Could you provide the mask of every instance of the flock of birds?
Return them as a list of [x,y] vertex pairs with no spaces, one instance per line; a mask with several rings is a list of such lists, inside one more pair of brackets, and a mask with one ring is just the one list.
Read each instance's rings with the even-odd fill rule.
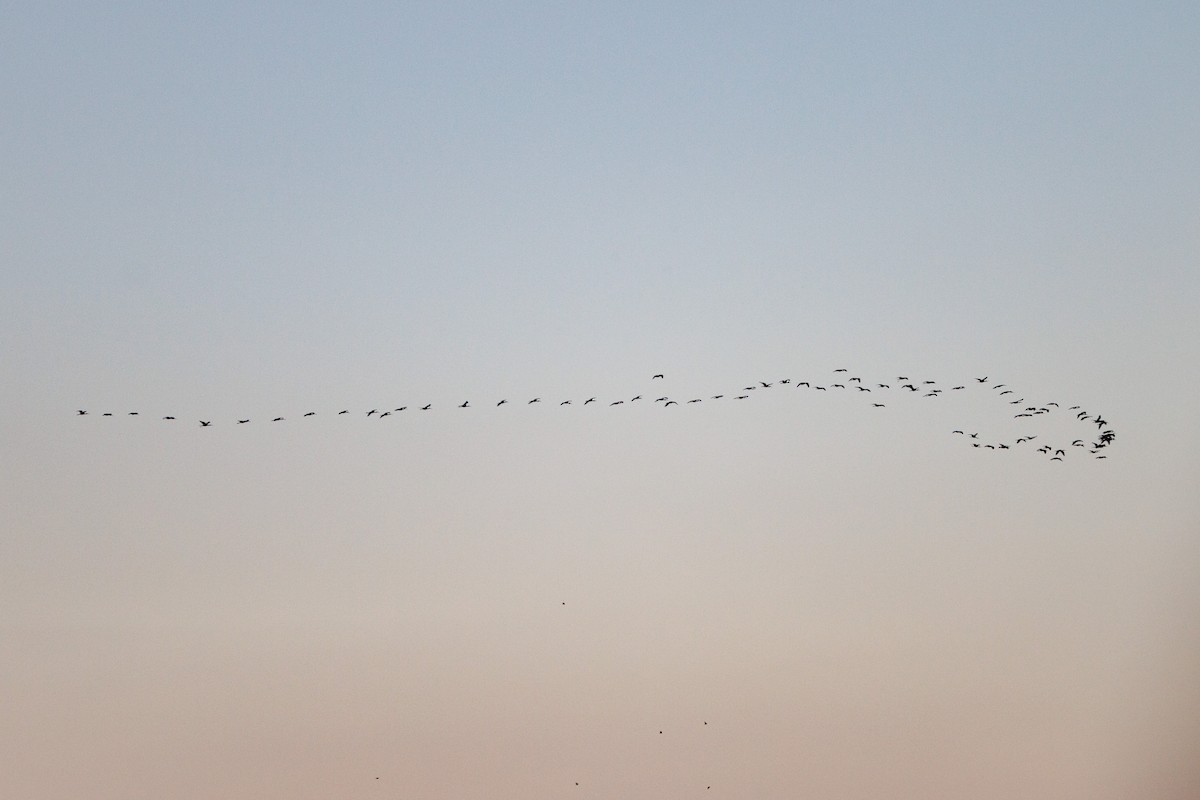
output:
[[[1018,393],[1006,384],[992,382],[989,376],[976,377],[964,383],[942,388],[937,381],[899,376],[888,382],[865,382],[861,377],[849,375],[847,368],[837,368],[828,380],[783,378],[772,381],[758,380],[738,390],[697,397],[675,397],[665,394],[651,400],[648,393],[614,399],[593,397],[544,401],[540,396],[521,401],[502,398],[494,402],[493,409],[519,402],[525,405],[544,404],[617,407],[642,402],[666,408],[726,400],[743,401],[751,398],[752,394],[770,389],[798,389],[823,392],[842,391],[868,400],[872,408],[887,408],[887,403],[878,401],[901,395],[935,400],[949,393],[977,389],[987,390],[1014,408],[1013,419],[1029,419],[1062,412],[1057,402],[1030,403],[1023,397],[1007,398]],[[1079,448],[1096,460],[1108,457],[1103,451],[1115,441],[1115,433],[1101,415],[1087,411],[1076,405],[1064,410],[1073,412],[1077,422],[1095,426],[1097,430],[1094,439],[1076,438],[1069,444],[1058,445],[1041,442],[1035,449],[1031,443],[1038,438],[1038,434],[1027,434],[1003,441],[980,441],[979,432],[956,429],[951,433],[967,438],[975,449],[1010,450],[1025,445],[1053,461],[1061,461]],[[364,413],[365,417],[381,420],[407,411],[428,412],[434,409],[433,402],[353,412],[346,408],[331,414],[337,416]],[[450,405],[459,409],[477,408],[468,400]],[[235,418],[233,425],[251,424],[251,418]],[[286,422],[287,416],[269,416],[271,423]],[[212,427],[214,420],[199,419],[199,427]],[[318,412],[309,410],[301,414],[301,418],[316,417]],[[651,381],[666,379],[662,372],[651,375]],[[88,409],[77,409],[76,416],[89,416]],[[128,411],[122,416],[141,416],[139,411]],[[93,416],[112,417],[115,413],[107,411]],[[174,415],[160,417],[165,421],[177,421]]]

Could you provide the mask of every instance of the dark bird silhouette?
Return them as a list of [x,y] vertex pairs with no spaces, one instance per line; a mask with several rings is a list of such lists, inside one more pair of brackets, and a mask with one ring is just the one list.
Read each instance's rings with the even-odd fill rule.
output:
[[816,386],[815,389],[818,390],[823,391],[827,391],[826,387],[820,386]]
[[845,372],[849,371],[845,368],[834,369],[835,374],[837,372]]
[[853,377],[849,378],[850,383],[851,382],[857,382],[861,383],[861,378],[857,377]]
[[834,388],[845,388],[845,386],[841,384],[832,384],[830,385]]
[[890,388],[890,384],[884,384],[880,383],[876,385],[879,388]]
[[962,434],[965,432],[961,430],[955,430],[951,432],[955,434]]
[[652,376],[652,379],[660,379],[664,378],[664,374],[656,374]]
[[103,416],[108,416],[110,417],[114,415],[110,412],[106,412],[101,415]]
[[697,398],[698,399],[693,399],[686,402],[691,403],[697,403],[701,402],[701,399]]
[[639,395],[632,398],[631,398],[630,402],[638,401],[638,400],[642,399],[642,395]]
[[711,399],[721,399],[725,396],[722,394],[713,396],[712,397]]
[[623,404],[624,402],[623,400],[620,400],[610,403],[610,406],[614,406],[619,404]]
[[965,386],[959,385],[960,386],[956,386],[952,387],[952,390],[962,390],[966,388]]
[[774,384],[768,382],[760,381],[760,385],[761,384],[763,388],[769,388]]
[[173,420],[176,418],[172,416],[165,416],[161,419],[166,420]]
[[734,399],[748,399],[749,396],[747,395],[740,395],[742,396],[738,396]]
[[368,417],[377,413],[377,409],[372,409],[366,413],[366,417],[367,415]]
[[985,383],[988,379],[988,377],[986,376],[981,378],[976,378],[977,382],[981,383]]
[[855,388],[863,392],[871,392],[871,389],[866,387],[860,386],[856,386]]
[[463,401],[465,402],[458,407],[460,408],[465,408],[469,407],[469,401]]
[[506,403],[507,403],[507,399],[503,399],[497,403],[497,407]]
[[886,407],[885,404],[879,403],[873,403],[873,406],[876,407]]
[[338,411],[338,415],[341,415],[349,413],[349,411],[347,410],[343,410],[339,412]]
[[133,412],[128,412],[128,415],[134,416],[139,415],[139,412],[135,412],[137,411]]
[[302,416],[307,417],[314,416],[316,412],[307,412]]
[[531,404],[540,402],[540,398],[534,398],[529,401],[528,400],[528,404]]
[[584,405],[597,401],[595,397],[592,397],[590,398],[584,402]]
[[431,404],[427,404],[421,408],[421,410],[426,411],[431,409]]
[[78,416],[87,415],[88,413],[86,410],[80,409],[76,411]]
[[571,401],[569,400],[565,400],[560,403],[560,406],[565,405],[571,404]]
[[407,409],[407,406],[403,406],[395,409],[393,410],[397,412],[403,411]]
[[285,418],[281,417],[277,417],[272,420],[273,422],[284,421]]
[[386,411],[379,415],[381,419],[382,418],[388,416],[390,416],[392,412],[388,411]]
[[201,420],[199,422],[200,426],[205,427],[207,427],[211,425],[211,421],[207,421]]
[[797,383],[797,389],[799,386],[810,387],[810,383],[805,381],[803,381]]
[[669,400],[664,404],[664,408],[672,405],[678,405],[677,401]]
[[251,420],[247,419],[239,419],[241,420],[237,420],[237,424],[245,424],[249,422]]

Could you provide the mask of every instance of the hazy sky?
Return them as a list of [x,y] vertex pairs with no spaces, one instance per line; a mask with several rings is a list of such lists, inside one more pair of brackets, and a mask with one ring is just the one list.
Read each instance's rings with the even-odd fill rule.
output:
[[[411,798],[918,798],[922,800],[1186,800],[1200,795],[1200,322],[1200,9],[1191,3],[656,3],[127,3],[10,3],[0,19],[0,742],[0,796],[44,800]],[[1070,407],[1101,414],[1118,437],[1102,460],[1069,443],[1100,432]],[[994,383],[1055,412],[1017,420]],[[898,388],[900,375],[946,389],[933,399]],[[1043,442],[1067,450],[1061,463],[1033,450]]]

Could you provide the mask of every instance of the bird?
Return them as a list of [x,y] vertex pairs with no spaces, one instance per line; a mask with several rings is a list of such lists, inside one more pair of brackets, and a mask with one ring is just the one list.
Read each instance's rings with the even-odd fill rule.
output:
[[698,399],[693,399],[686,402],[691,403],[696,403],[701,402],[701,399],[697,398]]
[[678,405],[677,401],[669,400],[664,404],[664,408],[672,405]]
[[[738,396],[734,399],[748,399],[749,395],[740,395],[742,396]],[[670,404],[669,402],[668,405]]]
[[176,418],[172,416],[165,416],[161,419],[166,420],[173,420]]
[[595,397],[592,397],[590,398],[584,402],[584,405],[597,401]]
[[760,385],[761,384],[763,388],[769,388],[774,384],[768,382],[760,381]]
[[86,415],[88,414],[87,410],[86,410],[81,409],[77,410],[77,415],[82,416],[82,415]]
[[347,410],[343,410],[338,412],[338,415],[341,415],[349,413],[349,411]]
[[560,403],[560,406],[565,405],[571,404],[572,400],[565,400]]
[[199,422],[200,426],[205,427],[207,427],[211,425],[211,421],[207,421],[201,420]]
[[307,417],[314,416],[316,412],[307,412],[302,416]]
[[981,378],[976,378],[977,382],[981,383],[985,383],[988,379],[988,377],[986,376]]
[[957,434],[962,434],[965,432],[961,430],[953,430],[952,433]]
[[536,397],[527,402],[530,404],[541,402],[539,397]]
[[636,401],[642,399],[642,395],[639,395],[632,398],[631,398],[630,402]]
[[507,403],[507,399],[502,399],[497,403],[497,407],[506,403]]
[[403,406],[395,409],[393,410],[398,412],[403,411],[407,409],[407,406]]
[[101,415],[103,416],[108,416],[110,417],[114,415],[110,412],[106,412]]
[[458,407],[460,408],[467,408],[469,405],[469,401],[463,401],[465,402]]
[[725,396],[723,394],[719,394],[719,395],[712,396],[711,400],[712,399],[721,399]]
[[281,417],[277,417],[272,420],[274,422],[280,421],[284,421],[285,418]]
[[237,419],[237,424],[244,424],[249,422],[251,420],[247,419],[239,419],[238,421]]
[[377,413],[377,409],[372,409],[366,413],[366,417],[367,415],[368,417]]
[[810,383],[805,381],[804,381],[796,383],[797,387],[797,388],[801,386],[808,387],[812,388],[811,387]]
[[852,377],[848,380],[851,382],[857,382],[861,383],[861,378],[857,377]]
[[391,415],[392,412],[388,411],[386,411],[381,414],[380,413],[380,418],[382,418]]
[[856,386],[855,388],[863,392],[870,392],[873,391],[869,388],[861,386]]
[[624,402],[623,400],[620,400],[610,403],[610,406],[614,406],[619,404],[623,404]]
[[845,368],[834,369],[835,374],[837,372],[845,372],[849,371]]
[[424,411],[430,410],[431,406],[431,404],[427,404],[420,409]]
[[135,415],[139,415],[139,412],[133,411],[135,412],[128,412],[128,415],[132,415],[131,416]]
[[661,374],[656,374],[652,376],[652,379],[663,379],[665,375]]
[[876,407],[886,407],[885,404],[881,403],[873,403],[873,406]]

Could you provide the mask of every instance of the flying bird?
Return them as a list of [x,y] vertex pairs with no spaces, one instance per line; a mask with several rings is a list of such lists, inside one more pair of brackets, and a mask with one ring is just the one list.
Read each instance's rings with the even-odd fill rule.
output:
[[211,421],[206,421],[200,420],[199,422],[200,426],[205,427],[207,427],[211,425]]
[[652,379],[663,379],[665,375],[661,374],[656,374],[652,376]]
[[89,413],[85,410],[80,409],[76,411],[78,416],[86,415]]
[[237,420],[237,424],[244,424],[249,422],[251,420],[247,419],[239,419],[241,420]]

